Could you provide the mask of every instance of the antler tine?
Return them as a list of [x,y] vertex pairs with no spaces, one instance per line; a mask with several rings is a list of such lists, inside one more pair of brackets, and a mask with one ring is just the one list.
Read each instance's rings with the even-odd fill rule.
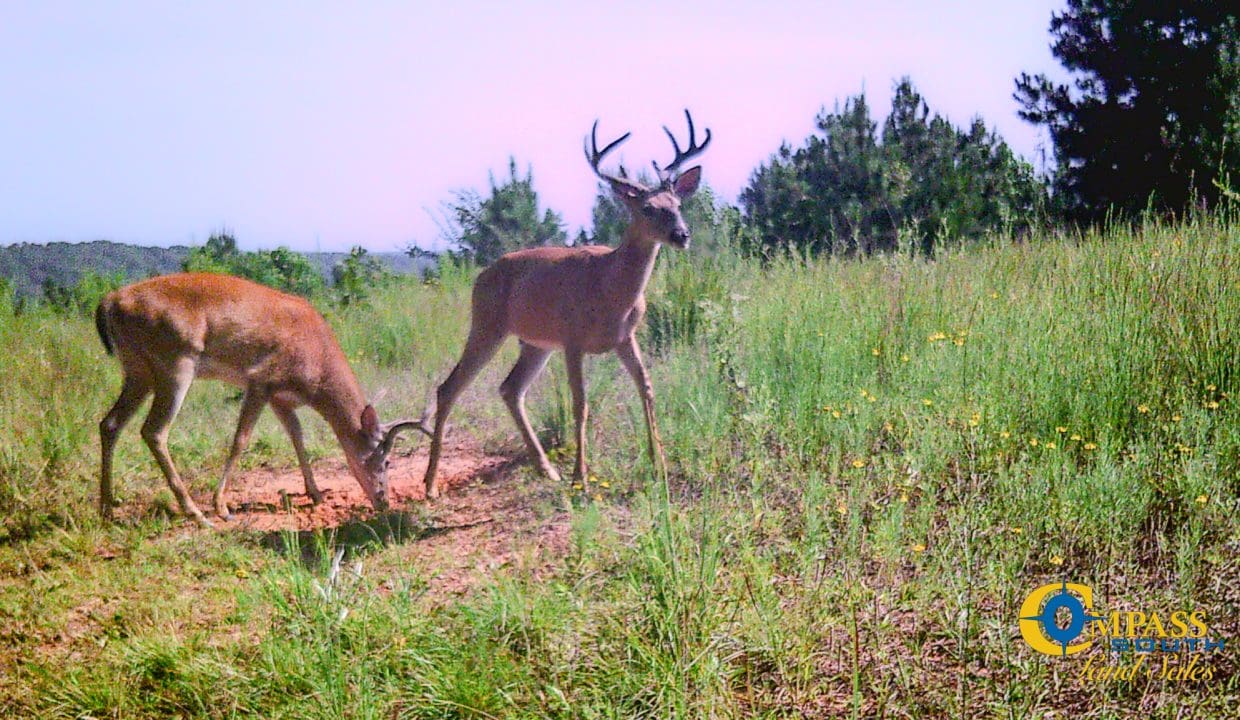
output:
[[620,144],[630,137],[631,132],[627,132],[607,145],[600,152],[597,142],[597,130],[598,122],[597,118],[593,124],[590,134],[584,144],[585,154],[588,162],[596,174],[601,178],[607,180],[620,180],[616,176],[602,171],[599,166],[603,157]]
[[683,162],[699,154],[705,150],[711,139],[711,132],[708,128],[704,129],[705,135],[703,142],[699,146],[696,142],[695,127],[689,110],[685,108],[685,112],[689,133],[688,147],[683,153],[673,133],[666,126],[662,127],[673,145],[675,157],[671,163],[661,169],[655,164],[655,169],[661,181],[666,183]]

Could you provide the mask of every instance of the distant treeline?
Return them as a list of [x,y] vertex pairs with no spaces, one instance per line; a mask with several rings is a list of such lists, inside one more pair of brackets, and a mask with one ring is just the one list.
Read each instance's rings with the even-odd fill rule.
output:
[[[76,285],[88,274],[134,280],[165,273],[181,271],[196,248],[182,246],[164,247],[148,247],[101,240],[81,243],[54,242],[45,244],[23,243],[0,247],[0,279],[5,280],[16,297],[29,300],[41,297],[51,288],[70,288]],[[434,263],[431,259],[410,257],[407,253],[388,252],[369,255],[388,271],[397,274],[423,272]],[[349,253],[329,252],[296,253],[304,258],[307,264],[325,283],[331,281],[333,270],[349,257]],[[232,237],[225,233],[219,233],[212,238]]]

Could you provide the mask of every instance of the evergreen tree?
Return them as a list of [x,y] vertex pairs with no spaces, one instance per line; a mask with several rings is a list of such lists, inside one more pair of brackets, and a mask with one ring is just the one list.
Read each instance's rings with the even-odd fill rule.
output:
[[1146,0],[1069,0],[1066,11],[1051,16],[1052,52],[1074,77],[1073,87],[1053,84],[1045,75],[1021,74],[1015,85],[1023,119],[1047,127],[1055,147],[1057,166],[1055,185],[1057,202],[1072,218],[1096,221],[1112,208],[1131,214],[1150,204],[1173,211],[1183,209],[1196,194],[1211,204],[1218,196],[1215,180],[1240,168],[1240,42],[1237,31],[1237,8],[1229,3],[1197,0],[1169,3]]
[[508,179],[501,184],[497,184],[494,177],[490,177],[490,195],[484,198],[474,190],[457,191],[454,199],[446,204],[447,224],[443,231],[446,239],[459,249],[453,254],[480,265],[489,265],[505,253],[523,248],[566,243],[567,237],[560,215],[550,209],[540,213],[537,194],[533,186],[532,171],[528,169],[524,177],[518,176],[515,159],[510,158]]
[[902,233],[910,235],[922,251],[929,254],[941,239],[975,237],[991,231],[1017,229],[1033,221],[1045,193],[1028,163],[1018,158],[980,119],[975,119],[967,131],[958,129],[940,115],[931,116],[928,105],[906,77],[895,86],[891,115],[884,121],[881,142],[863,95],[850,99],[833,113],[822,112],[815,121],[819,132],[796,151],[785,145],[755,172],[740,198],[753,240],[762,249],[794,249],[813,253],[862,252],[895,248]]

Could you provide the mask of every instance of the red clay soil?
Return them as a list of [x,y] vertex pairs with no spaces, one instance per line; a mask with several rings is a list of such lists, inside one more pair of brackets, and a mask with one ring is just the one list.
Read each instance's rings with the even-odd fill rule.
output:
[[[411,455],[393,457],[389,472],[389,497],[393,511],[412,511],[423,516],[427,525],[416,530],[413,542],[402,541],[400,555],[427,584],[427,595],[439,603],[469,591],[500,568],[511,567],[540,576],[553,573],[571,546],[569,517],[548,494],[555,495],[558,489],[527,482],[517,470],[521,460],[485,453],[473,440],[448,437],[440,462],[441,497],[426,502],[422,482],[427,460],[425,445]],[[375,512],[341,458],[315,464],[316,485],[324,492],[324,501],[316,507],[305,493],[302,477],[297,468],[254,470],[238,475],[227,496],[233,517],[227,522],[211,517],[219,530],[256,530],[272,536],[272,531],[294,530],[299,531],[338,528],[346,534],[350,528],[375,522]]]
[[[341,457],[317,463],[314,467],[316,484],[325,496],[323,502],[315,506],[305,491],[303,479],[299,468],[259,469],[237,474],[231,482],[227,496],[233,518],[224,522],[211,514],[210,520],[221,528],[263,531],[290,530],[309,530],[336,527],[348,521],[374,512],[360,486]],[[444,495],[452,495],[454,489],[478,477],[494,476],[511,463],[509,458],[484,453],[472,442],[450,441],[445,443],[439,471],[440,488]],[[423,481],[427,460],[426,446],[411,455],[391,457],[388,497],[393,509],[401,509],[425,500]]]

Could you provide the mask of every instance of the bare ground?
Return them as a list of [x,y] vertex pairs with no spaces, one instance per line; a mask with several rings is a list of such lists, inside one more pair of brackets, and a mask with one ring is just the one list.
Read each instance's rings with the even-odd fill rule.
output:
[[340,546],[380,539],[400,544],[400,559],[422,576],[430,596],[441,599],[465,593],[495,569],[512,565],[540,576],[552,572],[570,548],[570,522],[562,501],[563,489],[525,481],[520,469],[524,459],[487,453],[473,439],[448,436],[439,469],[440,497],[427,502],[422,481],[427,462],[427,447],[405,456],[394,456],[389,471],[389,500],[394,510],[376,514],[342,459],[325,460],[314,466],[316,483],[325,496],[317,507],[306,494],[298,468],[258,469],[238,474],[227,495],[233,518],[225,522],[213,518],[220,530],[256,531],[264,534],[264,544],[279,548],[287,545],[295,534],[303,549],[313,544],[316,532],[329,531]]

